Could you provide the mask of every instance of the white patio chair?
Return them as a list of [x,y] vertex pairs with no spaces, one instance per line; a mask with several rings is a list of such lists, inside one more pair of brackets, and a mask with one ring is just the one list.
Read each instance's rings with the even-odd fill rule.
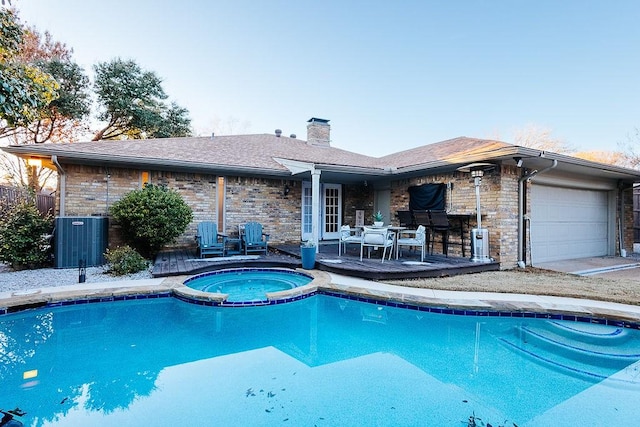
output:
[[[372,247],[376,249],[382,246],[383,250],[382,261],[383,263],[386,255],[387,248],[390,248],[389,255],[390,260],[393,250],[395,234],[386,228],[376,228],[364,227],[361,237],[360,261],[362,261],[363,255],[363,251],[365,246],[369,248],[369,252]],[[370,251],[367,256],[370,257]]]
[[[426,243],[427,245],[426,233],[426,229],[422,224],[415,230],[404,230],[400,231],[398,238],[396,242],[396,261],[398,258],[401,246],[420,247],[421,251],[421,262],[424,262]],[[403,237],[403,234],[407,236],[408,237]]]
[[345,254],[347,247],[346,245],[350,243],[361,244],[362,239],[360,235],[352,234],[358,231],[353,229],[348,225],[343,225],[340,230],[339,252],[339,256],[341,256],[343,246]]

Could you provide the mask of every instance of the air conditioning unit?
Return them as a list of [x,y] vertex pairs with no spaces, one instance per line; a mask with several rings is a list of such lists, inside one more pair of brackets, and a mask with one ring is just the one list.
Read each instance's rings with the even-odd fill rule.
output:
[[54,246],[54,268],[78,268],[82,259],[86,267],[99,266],[105,264],[104,254],[108,246],[108,217],[91,216],[87,217],[58,217],[55,219]]

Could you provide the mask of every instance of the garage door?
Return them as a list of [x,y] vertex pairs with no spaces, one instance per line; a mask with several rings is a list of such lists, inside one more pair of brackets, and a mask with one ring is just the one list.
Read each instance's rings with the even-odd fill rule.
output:
[[543,262],[594,256],[603,256],[608,254],[608,217],[608,193],[604,191],[568,188],[534,184],[532,190],[530,235],[531,239],[531,257],[533,265]]

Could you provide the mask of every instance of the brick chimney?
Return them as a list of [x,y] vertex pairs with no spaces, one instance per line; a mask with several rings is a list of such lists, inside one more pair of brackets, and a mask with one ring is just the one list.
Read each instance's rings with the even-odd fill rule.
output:
[[330,147],[330,125],[328,124],[329,120],[314,117],[308,120],[307,131],[307,144],[317,146]]

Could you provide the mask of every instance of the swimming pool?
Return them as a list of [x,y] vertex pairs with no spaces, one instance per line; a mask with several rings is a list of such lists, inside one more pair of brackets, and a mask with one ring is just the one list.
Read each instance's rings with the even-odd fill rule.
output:
[[267,268],[240,268],[238,269],[225,269],[200,274],[185,280],[184,285],[195,290],[209,293],[226,294],[225,300],[229,302],[242,302],[247,303],[268,301],[268,294],[293,289],[311,283],[314,277],[289,269]]
[[190,304],[168,297],[38,309],[0,316],[0,380],[3,386],[0,408],[8,409],[18,406],[26,412],[25,425],[41,426],[50,425],[132,426],[145,425],[324,425],[357,426],[466,425],[470,417],[495,425],[541,426],[552,425],[624,425],[640,417],[637,399],[640,392],[640,332],[626,328],[546,318],[448,315],[368,303],[329,295],[318,295],[287,304],[232,309]]

